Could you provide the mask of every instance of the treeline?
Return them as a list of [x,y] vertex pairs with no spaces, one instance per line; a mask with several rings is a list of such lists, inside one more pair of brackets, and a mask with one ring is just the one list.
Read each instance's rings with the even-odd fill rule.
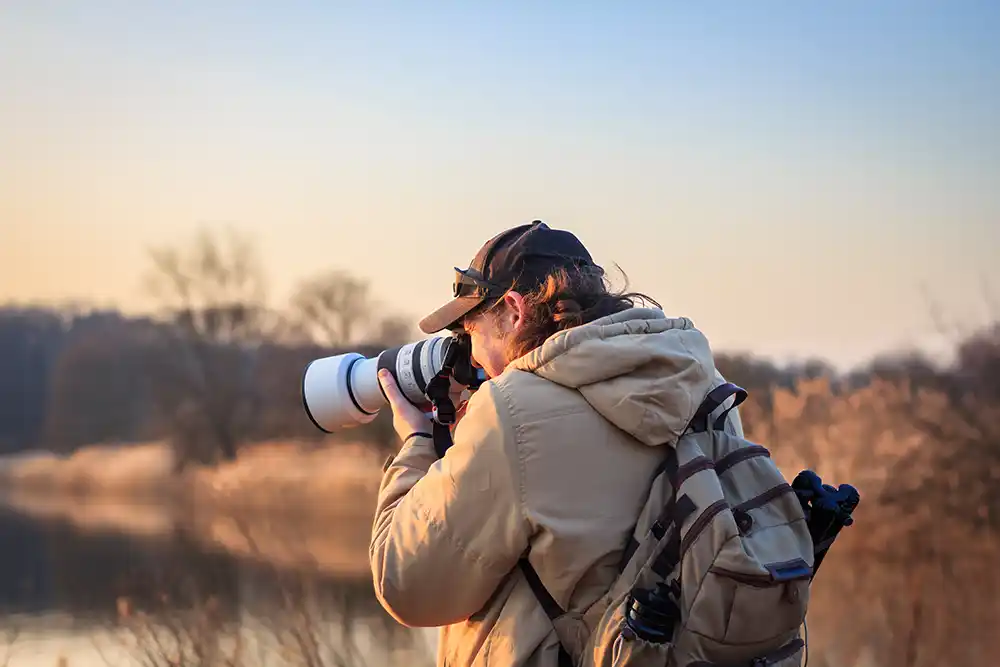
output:
[[[0,308],[0,454],[39,449],[68,453],[79,446],[100,443],[126,443],[163,439],[175,444],[180,465],[193,461],[207,463],[234,458],[241,444],[265,439],[322,437],[303,412],[300,393],[301,371],[311,358],[351,350],[369,354],[416,337],[406,318],[378,307],[366,283],[337,270],[302,281],[285,307],[270,307],[266,292],[267,281],[252,245],[239,235],[226,231],[214,234],[205,231],[187,245],[152,250],[147,283],[157,309],[146,317],[129,317],[115,310],[7,306]],[[389,421],[382,417],[372,427],[350,434],[378,445],[389,443]]]
[[[0,454],[40,448],[65,453],[85,444],[139,442],[164,438],[203,439],[223,457],[231,457],[241,442],[261,439],[318,437],[322,435],[304,414],[299,391],[302,371],[310,359],[351,349],[370,354],[416,337],[405,329],[364,338],[353,334],[349,345],[330,335],[292,335],[289,330],[267,331],[241,323],[248,311],[236,308],[178,312],[169,317],[129,317],[115,310],[70,311],[40,307],[26,308],[0,307]],[[832,371],[818,363],[783,368],[752,357],[722,357],[718,362],[725,375],[753,390],[756,399],[768,395],[772,388],[791,388],[802,378],[833,376]],[[342,323],[329,326],[347,328],[359,324],[338,313]],[[374,429],[364,429],[351,434],[357,437]]]

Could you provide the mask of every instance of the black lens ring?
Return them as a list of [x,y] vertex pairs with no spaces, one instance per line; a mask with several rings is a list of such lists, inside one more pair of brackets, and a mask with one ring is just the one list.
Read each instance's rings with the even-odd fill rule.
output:
[[[396,370],[396,361],[399,353],[403,346],[398,346],[384,351],[380,354],[377,366],[377,370],[388,370],[394,380],[398,381]],[[381,383],[382,382],[378,382],[379,389],[387,402],[389,400]]]
[[421,365],[421,352],[427,341],[426,339],[420,341],[415,345],[411,356],[414,375],[414,380],[422,395],[426,389],[426,382]]

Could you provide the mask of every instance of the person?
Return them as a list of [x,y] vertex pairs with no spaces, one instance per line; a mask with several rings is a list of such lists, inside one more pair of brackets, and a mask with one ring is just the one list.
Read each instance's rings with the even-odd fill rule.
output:
[[[603,270],[575,234],[537,221],[499,233],[479,250],[468,269],[456,269],[453,299],[420,322],[422,332],[464,331],[471,337],[473,361],[489,378],[468,401],[453,433],[453,444],[441,459],[435,454],[428,416],[404,399],[390,374],[379,377],[392,409],[394,426],[403,443],[397,455],[387,462],[377,499],[370,546],[370,561],[377,598],[390,616],[410,627],[440,627],[436,664],[544,667],[560,665],[565,657],[540,597],[546,595],[564,611],[582,611],[600,599],[618,574],[618,565],[665,447],[676,440],[709,390],[725,381],[715,367],[706,337],[685,317],[668,317],[656,302],[641,293],[611,292]],[[725,429],[743,434],[737,410],[730,410]]]

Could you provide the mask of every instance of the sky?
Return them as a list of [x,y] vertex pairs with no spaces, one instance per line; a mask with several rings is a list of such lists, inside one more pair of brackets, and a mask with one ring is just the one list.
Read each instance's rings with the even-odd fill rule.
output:
[[454,266],[466,266],[482,243],[503,229],[536,219],[575,232],[616,279],[624,269],[631,287],[655,297],[669,314],[691,317],[719,351],[748,351],[778,359],[820,357],[844,367],[901,347],[944,348],[932,311],[969,327],[986,322],[1000,293],[995,263],[1000,251],[1000,3],[981,1],[697,2],[241,2],[9,1],[0,4],[0,302],[84,302],[141,311],[152,306],[142,284],[150,246],[182,244],[200,229],[233,226],[254,240],[267,271],[272,302],[280,306],[301,279],[336,268],[368,280],[384,306],[415,321],[449,297]]

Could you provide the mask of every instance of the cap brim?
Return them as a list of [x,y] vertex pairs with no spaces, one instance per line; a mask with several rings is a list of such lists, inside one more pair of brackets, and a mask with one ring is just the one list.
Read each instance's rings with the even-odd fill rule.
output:
[[483,296],[461,296],[453,299],[422,319],[419,324],[420,330],[426,334],[432,334],[451,327],[459,320],[485,300]]

